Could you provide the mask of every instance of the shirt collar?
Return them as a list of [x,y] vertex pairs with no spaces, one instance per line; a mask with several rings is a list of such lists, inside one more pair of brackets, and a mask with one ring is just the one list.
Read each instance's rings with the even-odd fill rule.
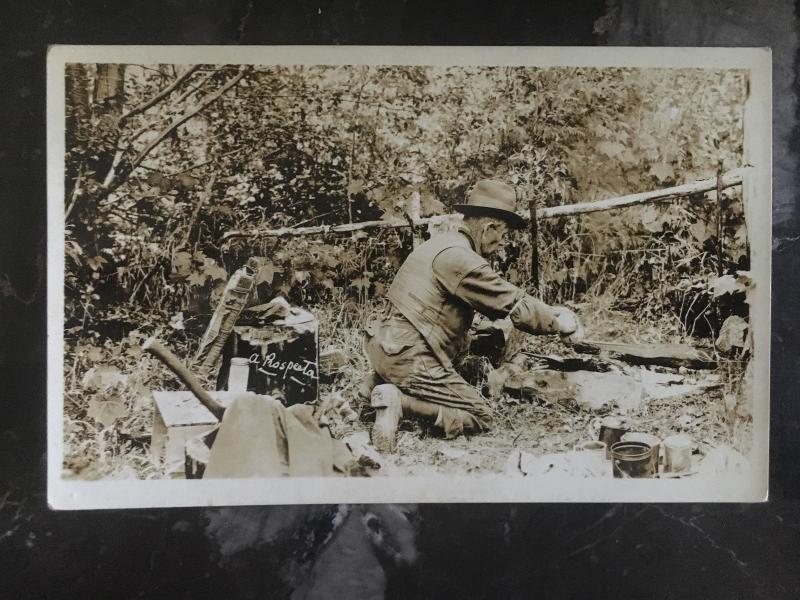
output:
[[470,230],[463,224],[458,226],[457,231],[465,236],[468,240],[473,251],[476,251],[476,245],[475,241],[472,236]]

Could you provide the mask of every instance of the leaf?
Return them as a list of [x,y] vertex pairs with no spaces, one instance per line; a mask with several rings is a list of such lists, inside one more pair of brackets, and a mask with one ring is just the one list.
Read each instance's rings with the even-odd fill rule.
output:
[[204,286],[207,279],[208,279],[207,275],[203,272],[193,272],[188,276],[187,281],[190,286],[196,287],[200,287]]
[[191,272],[191,267],[192,257],[190,253],[181,251],[174,254],[172,261],[172,266],[175,273],[182,278],[186,278]]
[[177,178],[181,186],[187,190],[191,190],[195,188],[199,183],[199,179],[196,178],[189,174],[181,174]]
[[88,258],[87,263],[94,272],[101,269],[103,264],[107,264],[107,260],[101,256],[96,256],[93,258]]
[[96,397],[90,400],[87,415],[88,416],[105,427],[108,427],[114,424],[114,422],[125,414],[126,410],[124,402],[120,400],[108,400]]
[[658,163],[660,164],[653,165],[650,169],[650,174],[654,176],[659,182],[663,182],[674,179],[674,170],[669,164],[665,163]]
[[213,280],[211,281],[223,280],[227,280],[227,273],[224,268],[218,265],[214,259],[207,257],[203,259],[203,272]]
[[184,330],[183,312],[181,311],[176,314],[170,319],[169,324],[173,329],[180,330]]
[[255,277],[255,284],[258,285],[262,283],[272,284],[275,273],[282,273],[283,269],[268,261],[266,263],[261,266]]
[[710,238],[715,235],[716,232],[714,228],[710,223],[706,223],[702,221],[696,221],[689,226],[689,230],[692,235],[698,242],[703,243]]
[[98,347],[94,346],[89,346],[86,350],[86,357],[89,361],[94,362],[98,362],[104,359],[104,355],[102,349]]
[[745,302],[750,305],[752,305],[752,294],[754,293],[756,286],[751,276],[750,271],[745,271],[741,270],[736,272],[737,280],[744,288],[746,297],[745,298]]
[[350,285],[360,291],[364,291],[369,288],[371,282],[370,278],[366,276],[362,276],[362,277],[355,279]]
[[660,210],[654,206],[648,205],[642,210],[641,219],[642,226],[647,230],[653,233],[661,232],[663,229],[664,219]]
[[432,194],[426,193],[422,195],[421,206],[421,213],[423,216],[438,215],[445,212],[445,205]]
[[747,336],[748,324],[743,318],[737,315],[733,315],[726,318],[722,325],[718,336],[715,342],[716,347],[723,352],[730,352],[734,347],[745,348]]
[[622,154],[625,150],[625,146],[616,142],[604,141],[599,143],[596,147],[597,151],[611,158],[620,158]]
[[348,184],[347,189],[347,195],[351,196],[358,193],[362,191],[364,186],[364,182],[358,179],[354,179]]
[[111,365],[103,365],[90,368],[84,375],[82,379],[82,386],[86,389],[106,390],[119,384],[125,384],[127,381],[127,376],[116,367]]
[[711,280],[709,284],[715,298],[723,295],[727,293],[732,294],[746,291],[745,286],[732,275],[727,274]]

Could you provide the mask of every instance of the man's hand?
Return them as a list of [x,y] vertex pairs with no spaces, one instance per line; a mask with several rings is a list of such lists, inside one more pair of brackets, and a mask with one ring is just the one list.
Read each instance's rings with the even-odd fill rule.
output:
[[579,341],[584,338],[584,329],[577,316],[573,311],[565,307],[553,307],[554,314],[558,328],[558,333],[569,342],[572,343]]

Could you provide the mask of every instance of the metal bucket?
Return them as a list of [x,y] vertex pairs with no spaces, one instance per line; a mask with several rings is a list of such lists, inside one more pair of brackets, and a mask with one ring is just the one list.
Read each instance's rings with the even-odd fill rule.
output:
[[614,478],[651,478],[655,473],[653,468],[652,453],[652,448],[647,444],[643,442],[629,441],[621,441],[612,445],[611,450],[613,472]]
[[652,454],[651,459],[653,463],[653,471],[656,475],[659,471],[659,461],[660,455],[661,439],[654,435],[640,432],[628,432],[622,436],[621,441],[630,442],[639,442],[644,443],[650,446],[652,450]]

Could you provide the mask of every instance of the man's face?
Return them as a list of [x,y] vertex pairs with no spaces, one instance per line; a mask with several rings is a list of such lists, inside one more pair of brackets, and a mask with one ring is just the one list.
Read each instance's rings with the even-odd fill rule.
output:
[[508,226],[504,221],[493,219],[485,224],[482,239],[482,254],[486,257],[490,256],[499,250],[505,247],[508,242],[508,238],[509,230]]

